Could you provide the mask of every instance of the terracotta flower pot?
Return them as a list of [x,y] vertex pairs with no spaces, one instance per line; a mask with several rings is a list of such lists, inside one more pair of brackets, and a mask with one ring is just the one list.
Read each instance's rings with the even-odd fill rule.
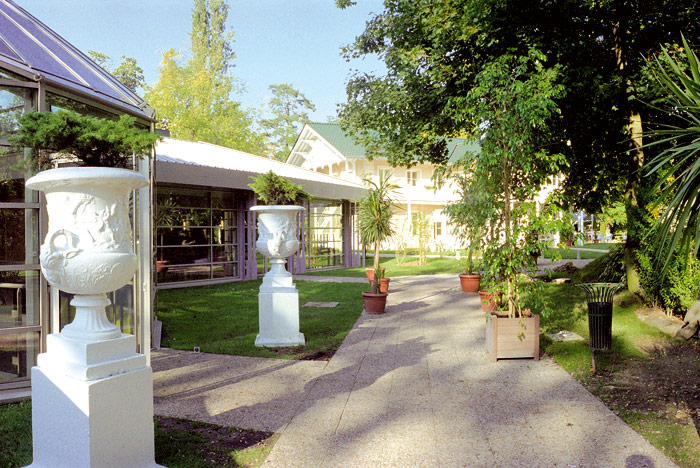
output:
[[168,271],[170,262],[169,260],[157,260],[156,263],[157,267],[157,271],[158,273],[162,272],[164,273]]
[[502,298],[502,293],[499,291],[495,293],[495,294],[489,291],[479,291],[482,308],[485,312],[486,311],[492,312],[497,310]]
[[480,275],[476,274],[459,274],[461,288],[464,293],[476,293],[479,291],[480,281]]
[[[374,279],[375,273],[374,268],[366,268],[366,273],[369,283],[372,284]],[[384,276],[385,268],[383,267],[379,267],[382,272],[382,276]]]
[[[380,280],[380,286],[379,291],[382,293],[388,293],[389,288],[390,278],[382,277]],[[373,277],[370,281],[370,285],[373,285],[374,281]]]
[[363,298],[364,309],[367,313],[372,314],[382,314],[385,312],[387,293],[383,292],[375,294],[368,292],[362,292]]

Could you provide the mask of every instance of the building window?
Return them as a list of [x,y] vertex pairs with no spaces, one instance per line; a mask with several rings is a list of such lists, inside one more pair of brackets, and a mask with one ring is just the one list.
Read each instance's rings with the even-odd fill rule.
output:
[[380,180],[386,178],[391,178],[393,174],[392,170],[390,169],[379,169],[379,174]]
[[436,238],[442,235],[442,222],[440,221],[434,223],[434,233]]
[[408,170],[410,171],[406,171],[406,181],[408,186],[417,186],[419,175],[418,171],[412,171]]
[[157,283],[162,283],[233,278],[239,276],[237,252],[238,244],[238,214],[234,192],[226,191],[190,189],[158,186],[157,191],[156,222]]
[[343,245],[342,202],[336,201],[315,199],[309,204],[304,235],[304,242],[305,266],[307,270],[343,265]]

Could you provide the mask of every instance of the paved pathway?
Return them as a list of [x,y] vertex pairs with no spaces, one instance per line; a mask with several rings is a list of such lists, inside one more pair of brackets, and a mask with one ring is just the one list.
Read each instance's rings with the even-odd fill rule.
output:
[[451,467],[518,468],[582,467],[659,468],[676,466],[625,424],[550,359],[490,362],[484,351],[484,317],[477,297],[460,292],[454,275],[392,279],[387,313],[381,316],[362,316],[330,362],[290,362],[167,351],[154,353],[156,413],[281,432],[281,436],[263,466],[269,468]]

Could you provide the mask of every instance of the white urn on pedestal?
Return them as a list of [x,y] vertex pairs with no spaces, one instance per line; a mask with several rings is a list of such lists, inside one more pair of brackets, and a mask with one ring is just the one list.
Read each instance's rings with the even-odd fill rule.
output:
[[271,266],[269,271],[265,274],[259,292],[259,332],[255,342],[256,346],[272,347],[305,345],[305,338],[299,329],[299,307],[298,292],[292,281],[292,274],[285,269],[286,258],[294,254],[299,248],[300,243],[297,238],[297,214],[305,209],[301,206],[291,205],[272,205],[270,206],[256,206],[250,209],[257,213],[258,238],[256,244],[258,251],[266,257]]
[[59,333],[48,335],[46,352],[38,356],[38,363],[32,370],[33,468],[88,468],[99,467],[144,468],[159,467],[154,460],[153,395],[152,372],[143,354],[136,353],[136,337],[122,333],[118,327],[108,321],[104,308],[111,303],[105,293],[119,289],[133,277],[137,267],[137,258],[133,251],[131,230],[128,213],[130,191],[148,185],[148,179],[134,171],[111,168],[76,167],[55,169],[41,172],[27,181],[26,187],[45,192],[49,217],[48,233],[40,251],[41,271],[52,286],[75,295],[71,302],[76,308],[75,319]]

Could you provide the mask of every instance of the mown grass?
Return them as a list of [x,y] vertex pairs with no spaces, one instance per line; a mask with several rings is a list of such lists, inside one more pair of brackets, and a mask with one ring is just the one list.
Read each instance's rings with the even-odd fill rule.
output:
[[12,468],[28,466],[32,460],[31,402],[27,401],[14,404],[0,406],[0,467]]
[[[380,263],[386,270],[386,276],[390,278],[392,277],[422,275],[430,275],[442,273],[457,273],[461,272],[461,264],[454,258],[427,258],[426,264],[422,265],[417,265],[418,257],[404,257],[400,265],[396,263],[396,258],[380,257]],[[304,273],[305,275],[320,276],[358,277],[366,277],[365,267],[358,267],[356,268],[351,268],[317,271]],[[372,263],[372,259],[367,258],[367,267],[371,267]]]
[[[192,350],[197,347],[203,352],[224,354],[293,359],[302,359],[320,353],[333,353],[339,346],[363,310],[361,291],[369,291],[367,283],[332,283],[295,281],[299,293],[300,315],[300,331],[305,334],[306,343],[305,347],[287,348],[260,348],[253,346],[259,330],[258,315],[258,291],[262,281],[254,280],[217,285],[159,291],[156,300],[158,318],[163,322],[162,346],[175,349]],[[335,308],[303,307],[306,302],[339,302]]]
[[583,250],[579,252],[573,248],[555,248],[554,251],[558,253],[562,259],[575,259],[579,258],[579,253],[581,259],[594,259],[604,255],[607,252],[603,250],[597,251],[587,251]]
[[[257,434],[257,431],[248,431],[211,425],[208,434],[215,434],[206,438],[196,427],[205,423],[189,422],[190,430],[181,430],[172,428],[162,429],[156,417],[154,438],[156,447],[155,462],[169,468],[259,468],[276,441],[275,435],[264,443],[252,444],[248,447],[231,449],[230,436],[243,433],[248,437]],[[31,401],[0,406],[0,468],[17,468],[29,465],[32,461]]]

